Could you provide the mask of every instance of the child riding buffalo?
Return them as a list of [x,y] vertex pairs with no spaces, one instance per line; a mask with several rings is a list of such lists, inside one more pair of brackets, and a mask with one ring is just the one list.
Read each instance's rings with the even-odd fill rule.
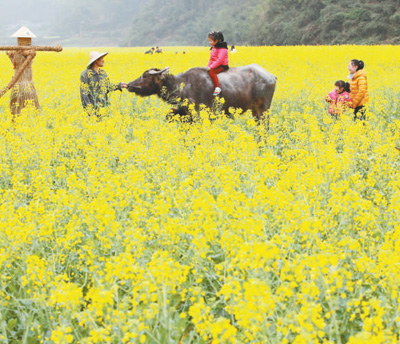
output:
[[218,74],[229,69],[228,47],[226,42],[224,42],[224,37],[222,32],[214,32],[216,31],[208,33],[208,39],[211,46],[211,50],[210,57],[209,61],[207,65],[207,70],[210,76],[215,87],[214,91],[213,96],[218,96],[221,92],[221,90],[217,74]]

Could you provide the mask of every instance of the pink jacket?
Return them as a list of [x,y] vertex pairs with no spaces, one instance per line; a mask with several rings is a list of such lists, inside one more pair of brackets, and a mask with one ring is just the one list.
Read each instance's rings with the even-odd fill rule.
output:
[[348,92],[342,92],[341,94],[337,94],[335,90],[333,90],[326,96],[325,100],[329,103],[331,104],[329,108],[329,113],[332,114],[338,115],[343,113],[346,108],[350,108],[352,103],[350,96]]
[[210,54],[210,59],[207,65],[207,67],[209,67],[213,69],[218,67],[222,65],[227,67],[229,63],[228,50],[224,48],[220,48],[212,47]]

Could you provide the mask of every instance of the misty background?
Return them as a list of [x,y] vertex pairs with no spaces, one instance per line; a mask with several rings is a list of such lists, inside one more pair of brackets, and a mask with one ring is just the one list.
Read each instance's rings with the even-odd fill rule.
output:
[[141,9],[146,1],[133,0],[18,0],[0,0],[0,44],[16,44],[16,38],[9,37],[24,24],[38,37],[33,39],[33,44],[61,44],[65,46],[119,46],[126,37],[134,18]]
[[0,0],[0,44],[15,44],[17,39],[9,37],[23,25],[27,26],[37,35],[32,44],[61,44],[66,47],[71,46],[85,46],[89,47],[104,46],[135,46],[208,45],[207,33],[212,30],[222,31],[228,44],[246,45],[351,44],[400,44],[400,0],[365,0],[359,1],[335,0],[149,0]]

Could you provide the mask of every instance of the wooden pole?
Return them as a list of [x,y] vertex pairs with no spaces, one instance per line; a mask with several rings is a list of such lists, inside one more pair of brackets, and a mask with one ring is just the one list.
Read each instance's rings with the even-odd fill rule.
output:
[[61,52],[63,49],[63,47],[59,45],[57,46],[0,46],[0,51],[22,51],[26,50],[45,51],[50,51]]

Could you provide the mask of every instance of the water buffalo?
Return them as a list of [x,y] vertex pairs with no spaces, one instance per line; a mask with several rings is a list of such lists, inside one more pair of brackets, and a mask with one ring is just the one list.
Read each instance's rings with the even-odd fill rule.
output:
[[[175,76],[169,74],[169,66],[161,70],[153,68],[144,72],[142,76],[128,84],[128,91],[133,92],[140,96],[148,96],[156,94],[161,98],[171,104],[175,104],[179,108],[171,110],[176,114],[185,115],[189,114],[187,106],[181,105],[180,101],[187,99],[189,104],[194,104],[197,112],[201,103],[212,109],[214,100],[213,93],[214,87],[206,68],[196,67]],[[229,107],[240,108],[244,111],[251,110],[253,115],[257,122],[264,119],[264,112],[270,108],[275,88],[277,78],[257,64],[251,64],[246,66],[230,68],[229,70],[218,75],[222,91],[220,97],[225,98],[223,109],[227,115]]]

